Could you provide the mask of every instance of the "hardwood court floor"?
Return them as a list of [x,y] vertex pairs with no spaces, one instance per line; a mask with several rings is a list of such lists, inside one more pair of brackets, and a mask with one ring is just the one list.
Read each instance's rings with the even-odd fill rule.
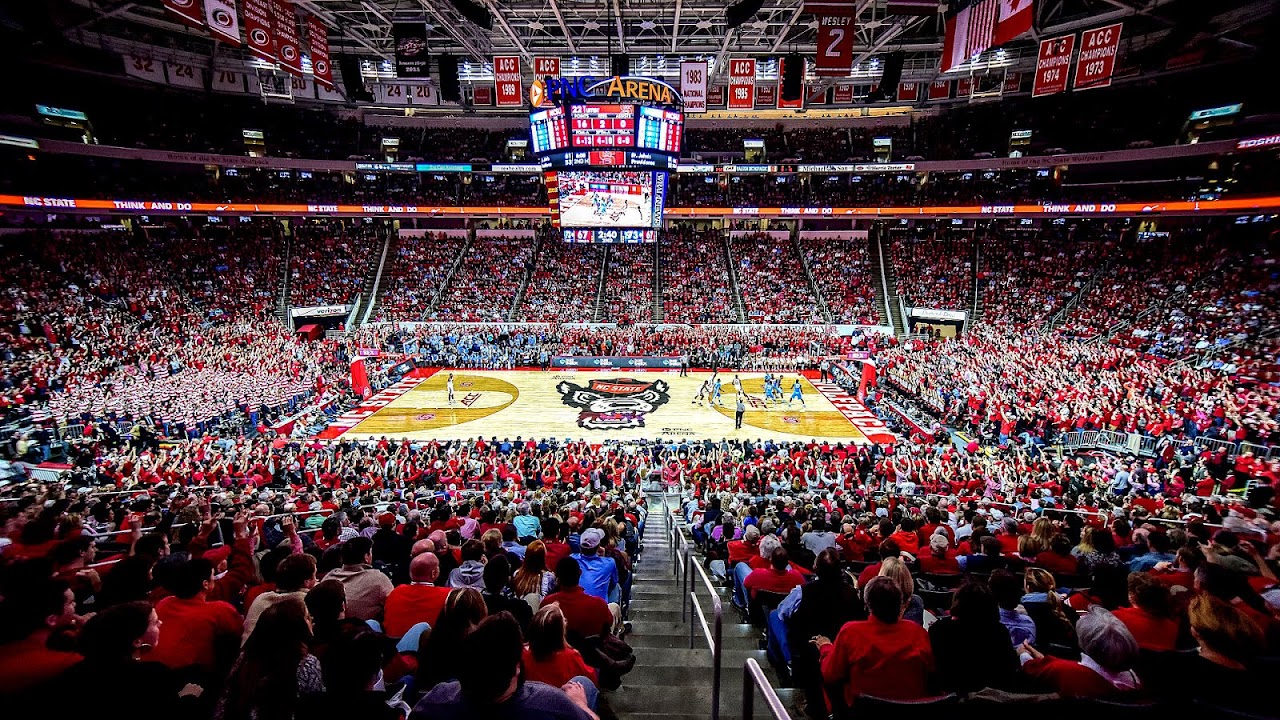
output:
[[[676,438],[703,439],[739,438],[789,440],[825,439],[831,441],[866,443],[868,438],[805,378],[801,378],[806,406],[763,402],[763,373],[740,373],[747,402],[743,429],[734,429],[735,391],[731,383],[734,374],[721,373],[723,406],[694,401],[703,380],[710,378],[710,373],[694,372],[683,378],[674,373],[453,370],[455,397],[450,404],[445,386],[450,372],[441,370],[402,392],[388,402],[382,394],[381,408],[342,434],[349,438],[466,439],[480,436],[504,438],[552,437],[595,440]],[[786,398],[796,375],[786,375],[783,384]]]

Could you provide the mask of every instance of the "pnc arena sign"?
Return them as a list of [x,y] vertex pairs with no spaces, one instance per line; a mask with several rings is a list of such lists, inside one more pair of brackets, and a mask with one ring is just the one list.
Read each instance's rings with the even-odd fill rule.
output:
[[548,76],[534,80],[530,87],[529,96],[530,103],[535,109],[552,105],[561,105],[584,100],[617,100],[677,107],[683,107],[683,97],[675,88],[663,81],[651,78],[632,76],[616,76],[604,79],[598,79],[590,76],[570,77]]

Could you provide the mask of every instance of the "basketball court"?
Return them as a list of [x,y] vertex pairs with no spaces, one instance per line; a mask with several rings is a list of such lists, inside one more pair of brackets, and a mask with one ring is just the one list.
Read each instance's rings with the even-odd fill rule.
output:
[[[701,385],[712,374],[698,371],[682,378],[676,372],[594,371],[512,371],[452,370],[455,391],[452,403],[447,396],[448,370],[418,370],[339,417],[320,437],[358,439],[387,437],[416,440],[486,438],[583,438],[589,440],[686,439],[695,440],[731,438],[787,440],[821,440],[850,443],[893,442],[893,436],[859,401],[836,386],[801,378],[805,405],[764,401],[762,373],[740,373],[747,406],[742,430],[734,427],[736,398],[731,374],[721,373],[722,405],[694,401]],[[788,398],[795,375],[786,375],[782,386]]]

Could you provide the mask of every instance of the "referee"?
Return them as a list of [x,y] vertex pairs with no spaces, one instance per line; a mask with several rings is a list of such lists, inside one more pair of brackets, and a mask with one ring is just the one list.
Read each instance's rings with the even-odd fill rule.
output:
[[735,429],[742,429],[743,419],[746,408],[743,398],[743,394],[740,392],[737,396],[735,418]]

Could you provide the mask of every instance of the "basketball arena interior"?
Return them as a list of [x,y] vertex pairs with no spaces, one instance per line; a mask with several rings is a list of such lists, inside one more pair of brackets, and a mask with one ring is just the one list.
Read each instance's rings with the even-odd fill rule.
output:
[[52,0],[0,6],[0,276],[0,694],[15,719],[56,712],[102,720],[659,720],[901,720],[970,717],[1253,720],[1280,716],[1271,685],[1280,670],[1280,196],[1280,12],[1273,0]]

